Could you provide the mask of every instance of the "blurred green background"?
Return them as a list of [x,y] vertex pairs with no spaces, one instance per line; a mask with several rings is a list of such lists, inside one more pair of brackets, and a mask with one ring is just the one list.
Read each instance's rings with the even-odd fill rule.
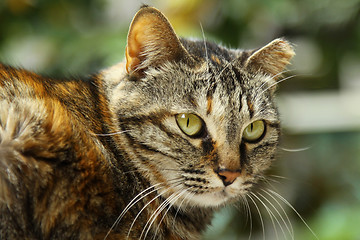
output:
[[[94,72],[123,60],[127,29],[133,16],[142,3],[157,7],[167,15],[179,35],[202,38],[201,24],[207,39],[219,42],[228,47],[253,48],[259,47],[278,37],[285,37],[295,44],[297,54],[288,74],[294,77],[280,84],[278,100],[284,128],[279,158],[269,173],[269,188],[274,189],[290,202],[321,240],[360,240],[360,47],[360,0],[354,0],[213,0],[155,0],[151,1],[119,0],[0,0],[0,60],[5,63],[24,67],[43,74],[55,76],[83,75]],[[292,209],[269,196],[259,190],[259,200],[254,198],[262,213],[262,219],[251,201],[252,215],[250,220],[241,204],[224,209],[217,214],[212,226],[206,234],[204,239],[292,239],[291,231],[296,239],[316,239],[311,232]],[[263,207],[260,200],[268,205],[268,209]],[[261,219],[265,224],[264,231],[261,226]],[[288,219],[292,224],[292,230],[288,223]]]

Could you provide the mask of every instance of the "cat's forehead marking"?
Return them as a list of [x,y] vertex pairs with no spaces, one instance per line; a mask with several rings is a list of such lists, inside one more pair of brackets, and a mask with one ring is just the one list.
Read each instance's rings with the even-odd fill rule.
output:
[[211,56],[211,59],[215,62],[220,65],[221,63],[220,59],[215,55],[213,53]]
[[212,111],[212,100],[213,102],[212,96],[207,96],[207,115],[209,115]]

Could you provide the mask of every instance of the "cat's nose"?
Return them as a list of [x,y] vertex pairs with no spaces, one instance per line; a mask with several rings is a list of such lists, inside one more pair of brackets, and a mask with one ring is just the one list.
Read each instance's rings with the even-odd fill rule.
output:
[[241,172],[236,170],[236,171],[224,169],[222,170],[217,170],[216,172],[221,180],[223,181],[224,186],[227,186],[232,184],[241,174]]

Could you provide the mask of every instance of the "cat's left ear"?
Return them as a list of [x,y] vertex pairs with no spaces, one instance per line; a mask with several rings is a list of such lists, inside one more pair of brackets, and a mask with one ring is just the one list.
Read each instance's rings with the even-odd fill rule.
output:
[[142,74],[145,69],[151,66],[158,66],[167,61],[191,60],[189,55],[178,38],[166,17],[158,10],[152,7],[144,6],[137,13],[133,19],[128,34],[126,50],[126,69],[129,74]]
[[253,52],[247,59],[244,64],[245,68],[252,72],[261,72],[276,77],[280,75],[281,73],[290,62],[291,58],[295,55],[292,45],[287,41],[283,39],[275,39],[267,45]]

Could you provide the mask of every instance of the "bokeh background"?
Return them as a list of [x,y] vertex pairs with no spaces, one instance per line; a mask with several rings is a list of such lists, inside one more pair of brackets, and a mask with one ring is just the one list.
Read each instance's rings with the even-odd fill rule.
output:
[[[278,100],[283,122],[283,136],[278,159],[269,173],[269,184],[263,187],[274,189],[289,201],[321,240],[360,240],[360,47],[360,0],[174,0],[170,1],[162,0],[143,1],[131,0],[0,0],[0,61],[17,66],[21,66],[46,75],[61,76],[83,75],[94,72],[123,60],[128,27],[135,12],[144,3],[157,7],[167,15],[179,35],[202,38],[201,25],[206,39],[219,42],[228,47],[257,48],[278,37],[285,37],[295,44],[297,54],[287,76],[294,76],[279,84]],[[251,220],[241,204],[224,209],[217,214],[204,239],[293,239],[317,239],[295,212],[278,198],[273,199],[259,189],[259,199],[255,199],[262,214],[261,218],[251,201],[252,215]],[[263,201],[268,207],[261,206]],[[261,220],[265,226],[263,231]]]

